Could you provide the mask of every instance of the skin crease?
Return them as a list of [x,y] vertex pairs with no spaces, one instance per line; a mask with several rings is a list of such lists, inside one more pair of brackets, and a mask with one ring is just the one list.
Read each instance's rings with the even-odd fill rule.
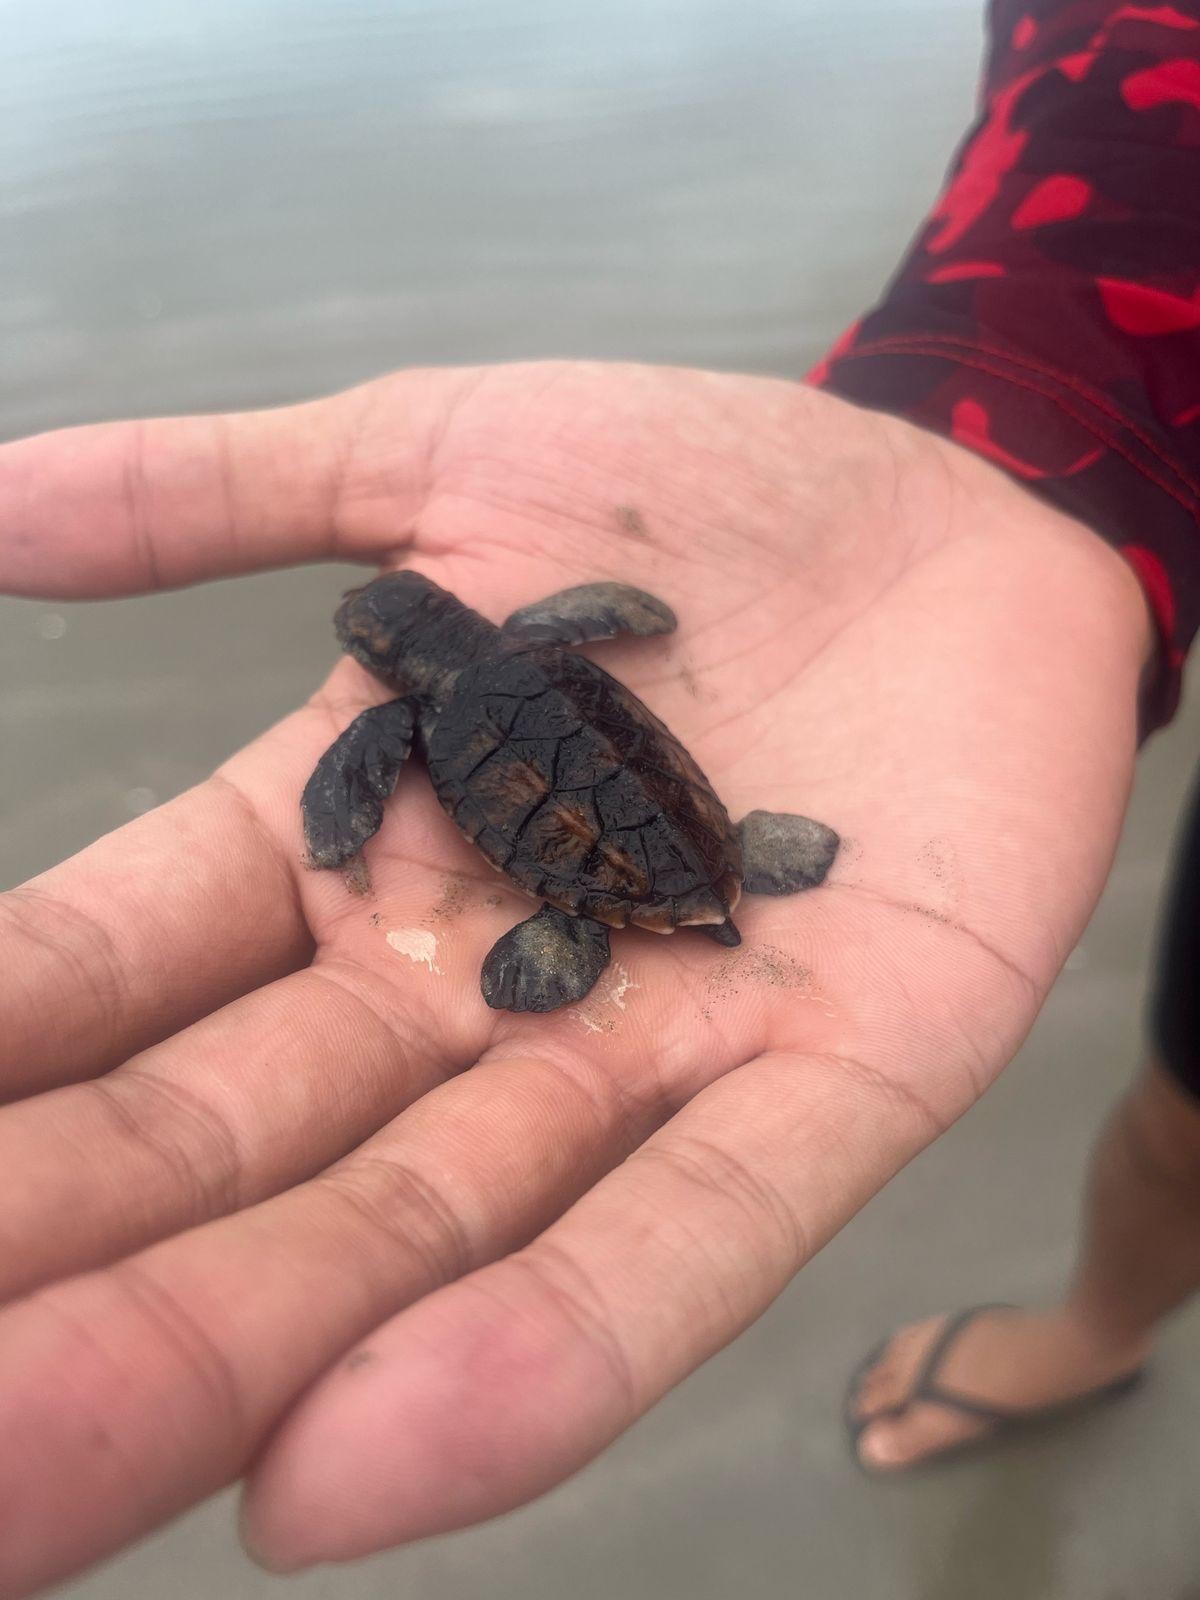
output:
[[[0,449],[0,584],[13,594],[112,595],[326,556],[418,568],[494,620],[569,583],[616,578],[660,595],[680,616],[677,636],[591,646],[686,742],[735,816],[759,807],[821,817],[850,841],[823,888],[790,900],[743,899],[740,952],[694,938],[615,934],[612,968],[583,1007],[543,1018],[488,1012],[478,993],[480,958],[530,907],[487,870],[438,809],[419,764],[410,764],[368,853],[374,897],[300,867],[298,796],[320,752],[382,688],[345,658],[309,704],[232,758],[216,777],[0,901],[6,1013],[0,1055],[0,1418],[0,1596],[17,1597],[77,1570],[245,1473],[244,1536],[262,1561],[281,1570],[359,1555],[520,1505],[576,1469],[761,1312],[803,1263],[900,1167],[968,1107],[1017,1049],[1104,884],[1132,779],[1136,695],[1152,632],[1138,583],[1108,547],[979,460],[913,428],[786,382],[639,367],[543,364],[397,375],[328,401],[241,417],[92,427]],[[438,970],[398,957],[387,930],[435,928]]]

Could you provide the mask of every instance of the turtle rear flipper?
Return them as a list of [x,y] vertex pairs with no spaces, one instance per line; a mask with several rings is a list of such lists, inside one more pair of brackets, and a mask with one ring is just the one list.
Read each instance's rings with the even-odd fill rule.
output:
[[747,893],[785,896],[823,883],[841,843],[838,834],[826,825],[798,815],[757,810],[748,814],[738,827],[743,856],[743,887]]
[[514,612],[501,627],[505,637],[528,642],[575,645],[625,634],[644,636],[673,632],[677,625],[675,615],[664,602],[637,588],[614,582],[598,582],[565,589]]
[[401,769],[411,750],[416,717],[415,702],[402,698],[370,708],[355,719],[324,753],[303,791],[301,809],[310,864],[322,868],[339,867],[351,860],[381,825],[384,801],[392,794]]
[[491,1008],[520,1012],[547,1012],[569,1003],[580,1001],[589,993],[610,960],[608,927],[587,917],[573,917],[545,903],[537,913],[511,929],[498,941],[482,964],[481,986],[484,999]]

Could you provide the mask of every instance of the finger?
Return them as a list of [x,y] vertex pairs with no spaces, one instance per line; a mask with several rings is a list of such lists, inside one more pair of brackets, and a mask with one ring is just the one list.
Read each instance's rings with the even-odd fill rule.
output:
[[216,778],[105,837],[67,862],[0,898],[0,969],[4,974],[4,1025],[0,1032],[0,1101],[95,1076],[232,999],[305,963],[312,946],[297,896],[293,866],[244,794],[226,778]]
[[[0,1299],[28,1291],[58,1276],[105,1264],[171,1233],[249,1205],[319,1170],[386,1122],[414,1097],[479,1058],[498,1023],[478,994],[481,957],[513,918],[511,908],[466,874],[432,869],[444,816],[430,795],[405,794],[380,833],[383,869],[370,900],[351,895],[338,873],[306,873],[302,888],[308,916],[323,932],[316,966],[246,994],[96,1079],[39,1095],[0,1113],[0,1164],[8,1194],[0,1223]],[[285,825],[269,808],[285,808],[298,834],[294,802],[301,784],[287,782],[295,749],[314,742],[303,737],[308,711],[275,728],[257,754],[283,780],[268,802],[267,828],[277,838]],[[472,915],[460,921],[443,907],[449,881],[460,908],[474,897]],[[197,964],[211,962],[211,950],[202,943],[192,953]],[[257,919],[249,917],[244,937],[253,940]]]
[[262,1205],[175,1238],[107,1270],[57,1284],[0,1312],[0,1582],[7,1600],[67,1576],[239,1475],[290,1400],[331,1362],[393,1311],[439,1284],[527,1241],[667,1114],[659,1098],[623,1091],[597,1060],[556,1063],[550,1056],[509,1053],[435,1090],[326,1175]]
[[776,1055],[762,1057],[712,1085],[530,1247],[430,1296],[369,1336],[361,1351],[324,1378],[289,1417],[252,1475],[242,1517],[248,1547],[275,1570],[346,1559],[496,1515],[538,1494],[582,1466],[666,1391],[760,1314],[796,1271],[931,1134],[927,1117],[908,1096],[850,1060]]
[[5,1175],[5,1205],[0,1221],[0,1301],[12,1299],[58,1278],[111,1262],[166,1236],[247,1206],[314,1174],[355,1146],[440,1080],[477,1059],[487,1024],[478,1005],[473,1036],[414,983],[402,988],[344,962],[326,961],[247,995],[97,1081],[54,1091],[20,1103],[0,1115],[0,1169]]
[[[0,449],[0,587],[9,593],[76,598],[152,591],[210,578],[327,557],[367,557],[402,541],[421,502],[434,438],[456,393],[470,375],[441,370],[408,372],[319,402],[260,412],[92,425],[19,440]],[[372,434],[371,415],[387,399],[387,434]]]

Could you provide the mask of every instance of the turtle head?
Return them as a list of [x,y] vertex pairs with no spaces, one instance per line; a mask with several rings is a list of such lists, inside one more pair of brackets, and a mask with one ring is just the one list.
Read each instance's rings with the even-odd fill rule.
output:
[[368,670],[402,694],[409,694],[427,703],[439,704],[457,673],[496,633],[494,626],[423,575],[405,569],[382,577],[346,593],[335,615],[335,627],[341,647]]

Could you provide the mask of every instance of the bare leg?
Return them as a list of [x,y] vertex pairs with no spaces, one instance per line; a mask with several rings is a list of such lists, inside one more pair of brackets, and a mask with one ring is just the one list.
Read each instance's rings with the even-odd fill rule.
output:
[[1080,1324],[1113,1344],[1146,1340],[1160,1320],[1200,1290],[1200,1104],[1162,1070],[1151,1065],[1116,1108],[1103,1133],[1090,1174],[1086,1199],[1084,1240],[1075,1278],[1066,1305]]
[[[1096,1389],[1134,1370],[1146,1359],[1160,1321],[1200,1289],[1200,1104],[1158,1066],[1149,1066],[1113,1111],[1094,1150],[1085,1197],[1083,1240],[1074,1279],[1063,1302],[1045,1312],[996,1312],[972,1325],[952,1352],[941,1374],[943,1385],[993,1405],[1023,1407],[1050,1405]],[[901,1329],[863,1379],[856,1395],[856,1412],[862,1419],[896,1406],[905,1408],[866,1427],[858,1443],[863,1460],[877,1468],[901,1469],[976,1434],[981,1424],[934,1403],[904,1405],[921,1361],[943,1325],[940,1317]]]

